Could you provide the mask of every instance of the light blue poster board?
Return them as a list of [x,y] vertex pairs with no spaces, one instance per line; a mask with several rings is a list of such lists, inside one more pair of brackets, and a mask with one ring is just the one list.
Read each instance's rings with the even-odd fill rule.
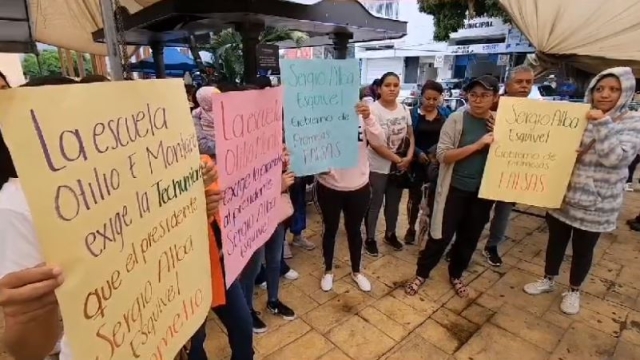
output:
[[284,126],[286,143],[291,156],[292,171],[298,176],[311,175],[335,169],[356,167],[358,159],[358,134],[359,120],[354,108],[359,99],[360,75],[358,59],[334,60],[281,60],[281,74],[284,93]]

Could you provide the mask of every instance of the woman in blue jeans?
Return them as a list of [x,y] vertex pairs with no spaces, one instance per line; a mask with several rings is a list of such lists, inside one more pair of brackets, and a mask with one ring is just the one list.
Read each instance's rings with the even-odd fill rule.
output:
[[[229,344],[232,353],[231,360],[253,360],[253,338],[251,313],[246,301],[243,290],[240,284],[239,280],[235,280],[228,288],[225,293],[226,301],[224,305],[213,308],[213,311],[225,327],[227,331]],[[206,320],[192,337],[190,341],[190,346],[188,354],[188,360],[208,360],[204,345],[206,337]],[[212,222],[212,226],[217,242],[221,237],[220,229],[216,222]]]
[[264,333],[267,329],[266,324],[262,321],[258,312],[254,310],[253,303],[253,296],[256,277],[260,271],[262,260],[264,257],[267,288],[267,310],[273,314],[282,316],[286,320],[295,320],[295,312],[279,300],[278,294],[279,290],[279,286],[281,263],[285,238],[285,225],[281,223],[276,228],[274,232],[264,245],[253,254],[240,276],[240,281],[245,298],[247,306],[250,310],[252,318],[253,332],[258,333]]

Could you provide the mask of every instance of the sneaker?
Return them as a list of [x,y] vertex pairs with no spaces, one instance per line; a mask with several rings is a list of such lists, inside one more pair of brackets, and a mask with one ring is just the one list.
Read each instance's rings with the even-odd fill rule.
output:
[[279,315],[285,320],[291,321],[296,318],[294,311],[280,301],[276,301],[267,303],[267,308],[271,313],[275,315]]
[[637,222],[630,224],[630,229],[637,232],[640,232],[640,222]]
[[267,281],[263,282],[258,285],[259,287],[260,288],[264,290],[268,289],[267,288],[267,282],[265,282]]
[[299,273],[292,269],[290,269],[286,274],[285,272],[284,277],[289,280],[295,280],[299,278]]
[[310,251],[316,248],[315,244],[314,244],[306,239],[303,235],[294,235],[292,243],[293,245],[304,249],[305,250]]
[[283,259],[290,259],[293,257],[289,243],[285,240],[284,245]]
[[444,257],[446,262],[450,262],[451,256],[451,249],[448,249],[445,254]]
[[267,326],[259,317],[260,313],[252,309],[251,313],[253,324],[253,332],[256,333],[263,333],[267,331]]
[[627,225],[631,227],[632,226],[635,224],[636,224],[640,223],[640,219],[639,217],[635,217],[631,219],[628,219],[626,222]]
[[551,292],[555,290],[555,282],[551,279],[545,277],[545,278],[539,280],[533,283],[526,284],[523,289],[527,294],[534,295],[538,295],[544,293]]
[[563,293],[563,298],[560,307],[561,311],[566,314],[570,315],[574,315],[578,313],[580,309],[580,292],[575,290],[570,290],[570,291]]
[[334,276],[332,273],[325,273],[322,278],[321,281],[321,289],[326,292],[330,291],[332,289]]
[[370,292],[371,290],[371,284],[367,278],[363,275],[360,273],[354,274],[352,273],[351,277],[356,283],[360,289],[361,290],[365,292]]
[[364,249],[366,254],[373,257],[378,257],[379,255],[378,246],[377,248],[377,243],[374,238],[369,238],[365,240],[364,245]]
[[394,249],[394,250],[399,251],[403,249],[403,245],[398,239],[394,232],[390,234],[385,235],[384,239],[385,243],[386,243]]
[[503,263],[503,262],[498,252],[497,247],[493,246],[489,247],[485,247],[483,250],[483,255],[487,258],[487,262],[491,265],[496,267],[500,267]]
[[413,229],[408,229],[404,237],[404,240],[405,244],[409,245],[413,245],[415,243],[416,231]]
[[625,186],[624,190],[627,192],[634,192],[634,190],[633,183],[626,183]]

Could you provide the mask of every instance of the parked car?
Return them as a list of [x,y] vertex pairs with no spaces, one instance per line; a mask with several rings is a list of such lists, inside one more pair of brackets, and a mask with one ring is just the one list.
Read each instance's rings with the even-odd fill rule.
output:
[[404,98],[400,103],[410,108],[415,107],[413,106],[418,106],[420,102],[418,96],[411,96]]
[[461,90],[464,86],[462,79],[447,79],[439,81],[442,85],[445,91],[444,93],[445,97],[454,98],[460,97]]
[[453,113],[462,107],[466,106],[467,104],[466,100],[465,100],[461,98],[451,97],[449,98],[444,98],[444,100],[443,105],[449,108]]
[[397,100],[399,103],[403,103],[403,101],[407,98],[413,97],[417,97],[419,93],[418,84],[404,83],[406,84],[401,84],[399,96],[398,96]]

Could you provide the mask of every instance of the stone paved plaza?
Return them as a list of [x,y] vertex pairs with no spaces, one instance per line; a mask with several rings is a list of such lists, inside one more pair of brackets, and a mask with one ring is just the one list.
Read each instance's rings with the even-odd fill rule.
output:
[[[532,297],[522,292],[522,285],[543,276],[546,229],[542,219],[514,213],[508,233],[508,240],[501,248],[505,264],[499,268],[489,267],[478,249],[465,277],[472,293],[469,299],[459,299],[448,284],[445,262],[440,264],[416,297],[405,296],[402,286],[414,273],[418,247],[412,246],[396,252],[382,244],[379,258],[363,257],[363,268],[373,285],[372,293],[360,292],[349,276],[348,253],[344,231],[339,232],[336,250],[335,286],[332,292],[323,292],[318,283],[323,270],[320,249],[321,226],[319,217],[310,205],[307,237],[319,246],[311,252],[293,248],[294,258],[287,262],[302,276],[294,282],[285,280],[281,287],[281,300],[297,311],[298,319],[288,322],[265,312],[266,292],[258,289],[256,304],[270,330],[264,334],[255,336],[256,359],[275,360],[362,360],[377,359],[400,360],[574,360],[603,359],[640,360],[640,234],[629,231],[623,221],[636,215],[640,209],[640,193],[629,193],[626,199],[618,230],[601,238],[595,253],[594,265],[584,288],[581,313],[574,316],[563,315],[559,309],[561,295],[568,282],[568,269],[571,253],[569,248],[559,281],[565,287],[553,293]],[[230,354],[223,328],[213,315],[208,322],[207,349],[211,360],[229,359]],[[405,234],[406,219],[403,211],[399,224],[398,236]],[[9,359],[0,347],[0,360]],[[485,233],[478,248],[484,245]],[[529,209],[540,214],[541,209]]]

